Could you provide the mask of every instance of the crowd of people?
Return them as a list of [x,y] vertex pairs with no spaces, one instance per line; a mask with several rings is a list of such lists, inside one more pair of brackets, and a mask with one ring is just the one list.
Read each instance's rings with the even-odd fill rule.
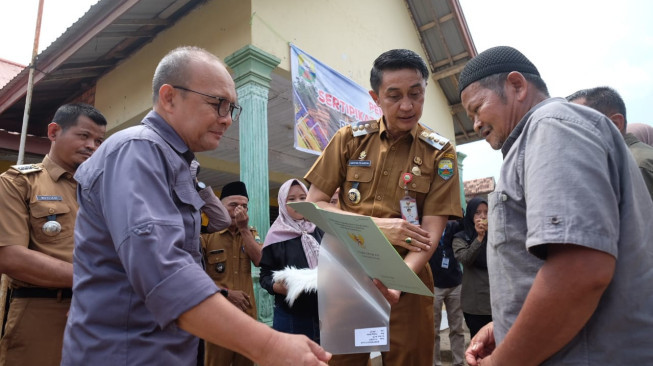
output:
[[[458,82],[462,103],[479,136],[504,155],[500,182],[488,198],[471,198],[463,215],[455,149],[448,139],[420,125],[429,73],[426,63],[413,50],[397,49],[384,52],[372,63],[370,96],[384,113],[378,120],[355,123],[339,129],[303,179],[293,178],[282,184],[278,194],[279,214],[263,240],[249,223],[247,186],[239,180],[223,186],[219,197],[197,177],[200,168],[194,153],[216,149],[223,134],[241,115],[235,85],[221,59],[197,47],[177,47],[160,60],[152,81],[153,107],[140,124],[104,138],[107,120],[93,106],[69,103],[58,110],[48,128],[51,149],[41,164],[16,165],[0,176],[0,233],[0,271],[12,277],[9,310],[0,343],[0,365],[327,365],[369,365],[370,353],[332,355],[320,346],[319,291],[306,291],[288,303],[288,283],[276,280],[275,273],[288,268],[314,270],[319,264],[319,248],[324,232],[288,205],[306,200],[329,212],[370,216],[407,265],[434,294],[433,298],[387,288],[379,278],[372,281],[391,306],[388,351],[381,354],[383,365],[440,365],[439,336],[442,306],[446,307],[454,365],[587,365],[646,364],[653,356],[647,341],[653,329],[653,248],[653,151],[646,128],[627,123],[625,103],[612,88],[583,89],[565,98],[551,98],[536,66],[515,48],[501,46],[484,51],[466,64]],[[276,299],[272,329],[258,321],[250,266],[260,266],[260,285]],[[463,319],[473,337],[465,351]]]

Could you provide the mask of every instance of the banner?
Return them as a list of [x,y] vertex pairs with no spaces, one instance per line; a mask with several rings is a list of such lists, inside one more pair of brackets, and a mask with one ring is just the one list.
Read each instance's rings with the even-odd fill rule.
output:
[[366,89],[302,51],[291,43],[291,71],[295,117],[294,147],[298,150],[319,155],[339,128],[353,122],[379,119],[382,114],[381,110],[374,102]]

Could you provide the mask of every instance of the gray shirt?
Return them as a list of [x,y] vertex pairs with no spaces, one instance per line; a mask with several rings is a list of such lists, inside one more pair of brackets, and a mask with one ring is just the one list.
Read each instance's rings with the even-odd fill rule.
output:
[[648,364],[653,360],[653,349],[650,345],[653,332],[653,206],[638,168],[620,134],[611,121],[597,111],[556,98],[543,101],[532,109],[514,129],[502,149],[504,156],[500,180],[495,191],[489,197],[489,223],[488,258],[494,331],[497,343],[501,342],[518,315],[536,275],[545,260],[547,245],[575,244],[608,253],[616,258],[614,277],[602,297],[594,314],[578,334],[566,346],[543,364],[550,365],[625,365]]
[[92,157],[77,169],[79,211],[75,231],[73,297],[64,339],[62,365],[193,365],[197,359],[198,339],[176,326],[175,319],[219,290],[201,267],[200,240],[200,208],[204,203],[196,191],[189,168],[193,155],[179,136],[158,114],[152,111],[146,116],[141,125],[118,132],[105,141]]

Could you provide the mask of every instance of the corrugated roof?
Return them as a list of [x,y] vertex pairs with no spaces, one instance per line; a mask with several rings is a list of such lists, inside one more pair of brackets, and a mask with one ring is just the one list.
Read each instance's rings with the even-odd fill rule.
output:
[[[80,19],[73,24],[56,40],[37,56],[35,81],[28,133],[38,136],[45,136],[47,125],[59,105],[82,98],[92,103],[95,83],[103,75],[114,68],[123,60],[149,42],[158,33],[171,25],[205,0],[101,0],[90,8]],[[0,129],[20,132],[24,107],[29,68],[25,68],[0,90]]]
[[1,88],[22,71],[26,66],[11,61],[0,58],[0,88]]
[[457,145],[481,139],[473,130],[473,123],[469,119],[461,106],[458,91],[458,79],[464,65],[477,53],[458,0],[404,0],[410,12],[424,48],[429,59],[433,79],[438,82],[448,101],[452,116]]

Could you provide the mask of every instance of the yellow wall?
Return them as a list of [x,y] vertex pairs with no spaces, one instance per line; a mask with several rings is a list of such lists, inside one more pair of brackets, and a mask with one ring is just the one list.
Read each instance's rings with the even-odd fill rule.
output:
[[[395,48],[411,49],[427,60],[405,2],[398,0],[333,0],[327,1],[309,0],[305,1],[289,0],[252,0],[252,44],[278,57],[282,60],[278,68],[283,70],[280,74],[288,74],[290,69],[289,41],[306,52],[369,90],[369,75],[374,59],[383,52]],[[453,123],[446,98],[436,82],[429,79],[422,122],[454,141]]]
[[109,134],[123,128],[139,123],[142,116],[152,108],[151,82],[158,61],[169,51],[179,46],[188,45],[203,47],[223,59],[247,44],[251,43],[249,22],[251,13],[249,1],[235,0],[214,0],[198,7],[167,30],[157,35],[152,41],[98,81],[95,106],[106,116],[108,123],[107,129]]

